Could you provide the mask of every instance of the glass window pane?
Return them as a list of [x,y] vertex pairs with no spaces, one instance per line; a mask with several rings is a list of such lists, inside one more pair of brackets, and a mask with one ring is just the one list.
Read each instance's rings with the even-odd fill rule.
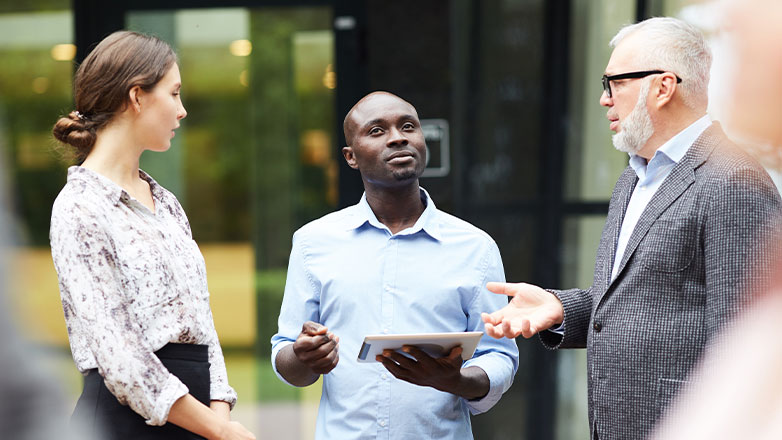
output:
[[[560,350],[558,353],[556,439],[564,440],[589,437],[587,394],[586,350]],[[591,286],[597,249],[605,220],[604,215],[591,215],[567,218],[564,223],[563,241],[562,288],[578,287],[585,289]]]
[[615,181],[628,162],[628,155],[614,149],[606,113],[607,109],[599,104],[602,87],[600,81],[611,53],[609,41],[623,25],[633,22],[635,17],[635,3],[622,0],[576,0],[572,2],[571,25],[571,45],[570,110],[572,117],[572,124],[567,141],[565,171],[565,196],[568,200],[589,202],[609,200]]

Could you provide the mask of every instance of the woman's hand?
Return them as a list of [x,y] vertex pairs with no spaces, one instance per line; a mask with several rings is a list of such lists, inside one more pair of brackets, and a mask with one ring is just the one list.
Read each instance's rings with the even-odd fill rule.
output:
[[168,421],[189,431],[200,435],[210,440],[253,440],[257,438],[239,423],[228,420],[230,416],[226,416],[228,404],[226,402],[212,401],[209,408],[191,395],[187,394],[176,401],[169,412]]
[[239,423],[235,421],[229,421],[224,423],[223,427],[220,432],[218,437],[215,438],[215,440],[254,440],[256,439],[255,435],[250,432]]

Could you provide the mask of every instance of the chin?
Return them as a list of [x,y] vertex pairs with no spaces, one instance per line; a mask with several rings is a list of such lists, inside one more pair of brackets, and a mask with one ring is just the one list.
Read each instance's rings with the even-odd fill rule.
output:
[[394,179],[399,182],[412,180],[417,179],[420,173],[416,173],[415,170],[409,169],[411,170],[404,170],[393,173]]
[[149,148],[150,151],[159,152],[164,152],[169,150],[171,146],[171,144],[169,141],[168,143],[151,148]]

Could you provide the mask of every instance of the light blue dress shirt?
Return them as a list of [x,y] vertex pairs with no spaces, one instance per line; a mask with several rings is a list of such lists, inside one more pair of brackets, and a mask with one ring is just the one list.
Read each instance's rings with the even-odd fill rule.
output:
[[489,410],[511,385],[518,366],[518,350],[514,340],[496,340],[484,334],[473,357],[463,365],[481,367],[490,379],[490,392],[480,400],[471,401],[428,387],[417,386],[395,378],[379,363],[358,363],[357,358],[364,336],[368,334],[396,334],[434,332],[484,331],[480,313],[494,311],[506,305],[508,299],[484,289],[487,281],[505,281],[502,261],[496,244],[486,233],[464,221],[438,210],[422,188],[421,196],[427,207],[414,226],[394,234],[376,218],[364,195],[359,203],[309,223],[294,234],[284,296],[279,319],[279,332],[272,337],[272,360],[286,346],[293,343],[307,320],[321,323],[340,338],[338,366],[323,377],[323,389],[317,418],[316,439],[472,439],[469,413],[477,414]]
[[622,223],[613,265],[611,279],[615,278],[627,244],[643,212],[651,199],[675,166],[684,156],[694,142],[712,123],[708,115],[705,115],[670,139],[659,148],[648,163],[644,158],[637,155],[631,155],[629,163],[636,173],[639,179],[633,191]]

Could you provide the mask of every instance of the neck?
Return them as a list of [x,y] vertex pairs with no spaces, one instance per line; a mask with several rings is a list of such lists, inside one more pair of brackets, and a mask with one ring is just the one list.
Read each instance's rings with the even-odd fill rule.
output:
[[665,115],[659,118],[659,122],[655,123],[654,132],[646,144],[637,154],[647,160],[651,159],[659,148],[679,133],[684,130],[706,114],[705,110],[701,112],[693,111],[683,112],[676,115]]
[[425,208],[420,196],[418,181],[416,180],[411,184],[400,187],[378,187],[365,183],[365,188],[367,200],[373,212],[379,221],[389,228],[392,233],[396,233],[414,225],[423,212]]
[[133,187],[139,181],[139,160],[143,149],[131,142],[133,138],[121,121],[107,125],[98,132],[95,145],[81,166],[99,173],[126,189]]

